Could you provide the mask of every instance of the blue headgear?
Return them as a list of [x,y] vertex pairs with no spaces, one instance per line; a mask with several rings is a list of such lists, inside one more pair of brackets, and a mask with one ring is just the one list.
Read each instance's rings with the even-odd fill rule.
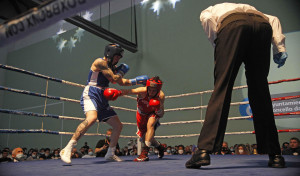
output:
[[113,66],[112,64],[114,56],[117,55],[121,56],[122,57],[123,57],[124,49],[122,49],[122,48],[119,44],[113,43],[109,44],[105,47],[104,55],[107,59],[108,63],[108,66],[112,68]]

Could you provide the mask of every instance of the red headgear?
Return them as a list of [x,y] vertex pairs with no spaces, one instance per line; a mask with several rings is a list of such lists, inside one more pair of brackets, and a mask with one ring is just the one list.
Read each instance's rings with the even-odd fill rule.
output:
[[146,85],[147,89],[149,87],[153,87],[157,89],[158,90],[158,94],[162,87],[162,82],[157,75],[156,77],[155,77],[153,77],[147,80]]

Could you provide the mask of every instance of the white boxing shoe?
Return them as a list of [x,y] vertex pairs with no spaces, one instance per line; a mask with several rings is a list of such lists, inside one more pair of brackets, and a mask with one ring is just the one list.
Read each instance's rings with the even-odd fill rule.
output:
[[106,153],[105,158],[108,162],[109,161],[122,162],[123,160],[116,155],[107,155]]
[[71,150],[73,149],[68,149],[67,147],[63,149],[60,151],[60,156],[62,161],[68,164],[71,164]]

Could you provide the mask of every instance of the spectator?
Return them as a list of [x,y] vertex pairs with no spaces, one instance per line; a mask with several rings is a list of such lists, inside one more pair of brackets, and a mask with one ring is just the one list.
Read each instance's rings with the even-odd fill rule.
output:
[[251,154],[257,155],[258,154],[257,149],[257,144],[252,144],[252,153]]
[[122,156],[123,155],[121,151],[120,152],[120,148],[116,148],[115,153],[115,155],[120,156]]
[[216,154],[220,154],[222,155],[231,154],[231,152],[229,148],[228,147],[228,143],[224,141],[223,140],[221,151]]
[[77,152],[77,148],[73,148],[71,154],[71,158],[80,158],[83,156],[81,154]]
[[246,145],[245,145],[247,149],[249,152],[249,154],[252,154],[253,152],[253,150],[251,146],[249,145],[251,144],[246,143]]
[[137,150],[136,146],[134,146],[130,153],[130,155],[137,155]]
[[83,147],[81,147],[85,149],[85,154],[88,154],[88,151],[90,147],[88,146],[87,142],[85,142]]
[[81,147],[80,150],[80,154],[83,156],[87,154],[89,152],[87,151],[86,150],[84,147]]
[[235,154],[235,150],[234,146],[231,146],[230,149],[231,154],[234,155]]
[[24,155],[23,150],[22,148],[18,147],[19,148],[15,148],[12,152],[12,157],[14,162],[17,162],[26,160],[26,156]]
[[97,157],[95,156],[92,148],[89,148],[88,151],[89,152],[81,157],[83,158],[93,158]]
[[149,150],[148,155],[155,155],[155,153],[153,147],[150,147]]
[[128,150],[130,154],[131,150],[133,150],[133,147],[136,147],[136,143],[132,140],[134,139],[130,139],[130,140],[127,145],[128,146]]
[[173,156],[174,155],[178,155],[178,145],[175,145],[174,149],[172,149]]
[[188,145],[184,148],[184,154],[189,155],[193,154],[192,153],[191,147]]
[[47,147],[44,151],[44,152],[45,153],[40,155],[40,159],[44,160],[51,159],[51,157],[52,157],[50,153],[50,149],[48,148]]
[[130,153],[127,146],[125,146],[122,150],[122,154],[123,156],[127,156],[131,154]]
[[23,153],[26,157],[27,155],[27,148],[25,147],[21,148],[23,149]]
[[[96,157],[104,157],[106,154],[107,153],[110,142],[110,138],[112,131],[112,129],[108,129],[106,133],[106,138],[98,141],[97,145],[96,143],[95,154],[96,152]],[[119,145],[117,142],[116,149],[118,148],[119,150]]]
[[288,148],[281,153],[284,155],[292,155],[299,156],[300,154],[300,142],[298,138],[294,137],[290,139],[289,148]]
[[178,155],[184,155],[184,146],[183,145],[179,145],[178,148]]
[[30,148],[27,154],[27,160],[29,156],[30,157],[32,155],[32,151],[35,149],[31,148]]
[[4,149],[3,151],[2,149],[2,157],[0,158],[0,162],[12,162],[13,161],[9,156],[9,151]]
[[31,154],[27,159],[27,161],[38,160],[40,160],[38,155],[38,151],[34,149],[31,150]]
[[285,149],[286,151],[289,147],[289,143],[288,142],[284,142],[282,145],[282,149],[281,147],[282,153]]
[[239,144],[235,150],[235,154],[238,155],[249,155],[250,154],[248,150],[244,144]]
[[41,156],[45,154],[45,149],[43,148],[41,148],[39,152],[39,156]]
[[172,155],[172,149],[171,151],[172,147],[170,146],[168,146],[166,150],[165,155]]
[[57,149],[56,148],[53,152],[53,154],[51,158],[52,159],[60,159],[59,150]]

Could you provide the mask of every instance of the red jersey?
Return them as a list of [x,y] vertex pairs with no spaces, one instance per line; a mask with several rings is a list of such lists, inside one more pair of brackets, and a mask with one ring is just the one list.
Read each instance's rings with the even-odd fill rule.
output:
[[149,115],[155,111],[155,108],[154,107],[150,107],[149,104],[150,99],[147,95],[145,98],[137,98],[137,108],[138,112],[142,115]]

